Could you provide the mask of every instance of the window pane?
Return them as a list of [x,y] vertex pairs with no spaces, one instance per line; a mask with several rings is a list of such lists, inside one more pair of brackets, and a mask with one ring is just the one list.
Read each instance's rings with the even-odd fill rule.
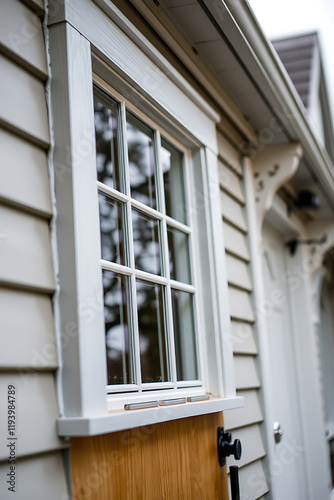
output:
[[172,290],[173,321],[176,357],[177,379],[180,380],[196,380],[198,377],[196,348],[194,323],[193,302],[193,297],[189,293],[176,290]]
[[128,111],[127,116],[127,141],[130,176],[131,196],[146,205],[156,208],[155,183],[155,165],[154,156],[153,131],[130,113]]
[[99,192],[100,234],[101,232],[101,254],[103,259],[120,264],[124,264],[124,253],[123,230],[123,210],[122,203],[111,199]]
[[168,242],[169,252],[170,274],[170,278],[176,280],[186,283],[191,283],[190,274],[189,249],[189,239],[188,235],[174,228],[168,226]]
[[168,377],[166,347],[164,319],[164,314],[163,310],[164,306],[163,291],[162,285],[152,284],[138,280],[136,281],[139,335],[142,383],[167,381]]
[[161,274],[161,259],[159,239],[159,222],[143,213],[133,209],[132,212],[133,234],[134,247],[135,265],[136,268],[141,270],[155,274]]
[[94,107],[95,133],[96,141],[96,159],[98,180],[110,187],[120,190],[118,159],[117,126],[117,107],[116,103],[95,88]]
[[108,385],[134,383],[131,366],[131,360],[130,356],[131,342],[129,336],[128,311],[128,303],[129,285],[128,278],[103,270],[102,273],[104,296],[105,331],[106,337],[107,367]]
[[161,145],[161,162],[163,171],[166,214],[173,218],[178,220],[183,223],[186,223],[186,208],[183,173],[183,154],[162,138]]

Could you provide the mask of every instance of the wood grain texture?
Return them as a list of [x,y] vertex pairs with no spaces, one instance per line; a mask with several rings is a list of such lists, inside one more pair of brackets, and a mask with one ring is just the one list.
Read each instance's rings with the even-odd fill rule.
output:
[[100,500],[115,499],[120,500],[131,499],[154,500],[161,499],[170,500],[217,499],[228,500],[227,476],[226,467],[220,468],[217,456],[217,427],[224,424],[222,412],[207,415],[183,419],[106,435],[87,438],[74,438],[71,442],[73,500],[96,499]]

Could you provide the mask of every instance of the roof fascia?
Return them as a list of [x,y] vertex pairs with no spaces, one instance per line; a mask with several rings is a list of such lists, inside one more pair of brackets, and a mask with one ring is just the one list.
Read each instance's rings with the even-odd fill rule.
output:
[[300,104],[300,99],[295,89],[286,77],[286,70],[263,33],[247,1],[221,0],[224,15],[217,17],[217,2],[213,0],[204,0],[206,5],[216,17],[216,21],[224,25],[225,32],[228,25],[230,29],[226,36],[233,36],[239,55],[246,63],[251,72],[256,65],[257,70],[253,77],[257,77],[257,81],[263,92],[273,105],[273,112],[275,107],[292,118],[287,126],[294,140],[300,141],[304,150],[304,155],[309,159],[310,163],[324,190],[330,198],[334,200],[334,167],[329,155],[314,135]]

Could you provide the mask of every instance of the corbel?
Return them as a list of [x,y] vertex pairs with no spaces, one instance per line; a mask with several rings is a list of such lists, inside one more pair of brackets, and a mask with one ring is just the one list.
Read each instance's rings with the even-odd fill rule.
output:
[[297,142],[292,144],[286,144],[270,146],[257,153],[255,160],[253,160],[254,184],[256,210],[256,214],[259,234],[262,234],[262,225],[266,213],[271,207],[274,196],[278,189],[291,179],[298,167],[302,154],[302,148]]

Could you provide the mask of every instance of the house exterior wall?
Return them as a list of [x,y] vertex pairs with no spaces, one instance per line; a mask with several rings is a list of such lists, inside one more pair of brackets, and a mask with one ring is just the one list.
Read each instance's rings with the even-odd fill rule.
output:
[[0,451],[0,497],[6,499],[16,495],[7,489],[13,485],[7,483],[9,449],[6,433],[7,427],[7,398],[8,386],[15,386],[16,444],[16,469],[15,490],[17,498],[60,499],[67,492],[62,452],[65,443],[58,438],[55,423],[58,416],[57,398],[54,379],[58,364],[54,330],[54,318],[51,297],[56,287],[52,253],[51,224],[53,210],[48,167],[47,151],[50,146],[48,108],[45,94],[48,70],[42,22],[39,14],[43,8],[42,2],[32,2],[28,5],[15,0],[1,2],[0,31],[0,165],[0,330],[1,334],[0,375],[1,424],[2,436]]

